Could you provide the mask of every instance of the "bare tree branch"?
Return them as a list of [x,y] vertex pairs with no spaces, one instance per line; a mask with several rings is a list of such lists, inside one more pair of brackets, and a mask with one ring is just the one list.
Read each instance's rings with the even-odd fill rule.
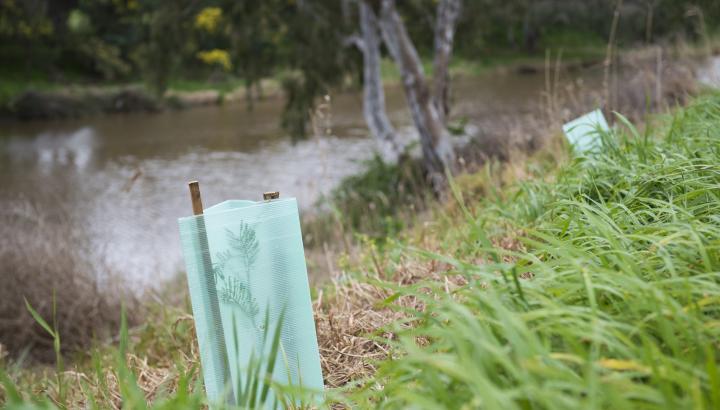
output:
[[342,40],[342,44],[346,47],[350,46],[354,46],[358,48],[361,52],[364,52],[365,47],[365,43],[360,35],[356,34],[355,34],[344,37]]

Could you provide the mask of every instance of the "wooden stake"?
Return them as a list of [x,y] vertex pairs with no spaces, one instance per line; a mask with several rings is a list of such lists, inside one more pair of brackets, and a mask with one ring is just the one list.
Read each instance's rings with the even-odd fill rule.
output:
[[[210,350],[214,352],[211,359],[217,383],[222,386],[229,386],[230,376],[224,332],[214,273],[210,253],[204,217],[196,218],[197,234],[197,242],[202,255],[198,268],[201,289],[200,293],[204,296],[201,302],[206,308],[205,314],[210,323],[208,342]],[[188,183],[194,216],[200,216],[204,213],[198,181],[192,181]],[[235,404],[231,389],[224,393],[224,401],[230,404]]]
[[189,187],[192,205],[194,215],[203,215],[203,207],[202,203],[200,190],[198,181],[192,181],[188,183]]

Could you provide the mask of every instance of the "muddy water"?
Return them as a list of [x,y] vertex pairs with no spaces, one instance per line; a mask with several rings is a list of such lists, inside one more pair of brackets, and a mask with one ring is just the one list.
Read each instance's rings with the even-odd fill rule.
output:
[[[50,122],[0,123],[0,173],[4,180],[0,192],[0,207],[11,207],[19,201],[31,201],[42,209],[62,208],[88,234],[93,244],[92,255],[139,287],[170,277],[183,269],[176,218],[191,213],[186,181],[200,179],[206,207],[228,198],[259,199],[263,191],[279,190],[284,197],[296,196],[305,212],[309,212],[319,198],[330,190],[344,177],[362,169],[361,161],[370,157],[377,148],[367,132],[362,115],[362,101],[360,93],[345,93],[332,96],[329,109],[318,123],[318,136],[294,144],[278,125],[283,103],[279,98],[269,98],[257,104],[250,113],[241,103],[151,114],[120,115]],[[524,112],[538,103],[546,82],[543,74],[495,73],[454,81],[455,114],[469,118],[471,124],[481,128],[500,116]],[[411,134],[410,120],[400,88],[390,87],[387,91],[389,115],[401,132]],[[597,77],[597,73],[579,73],[574,76]],[[3,231],[3,236],[22,233]]]

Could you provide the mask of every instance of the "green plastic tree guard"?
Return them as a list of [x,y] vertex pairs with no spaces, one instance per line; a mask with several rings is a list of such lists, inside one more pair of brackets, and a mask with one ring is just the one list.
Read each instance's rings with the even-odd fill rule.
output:
[[[179,223],[192,306],[196,327],[206,391],[211,403],[243,402],[239,396],[247,370],[253,360],[259,358],[262,363],[271,363],[269,344],[274,336],[272,329],[280,329],[280,345],[272,372],[272,379],[280,384],[298,386],[311,391],[322,392],[323,381],[310,295],[297,203],[294,198],[258,202],[239,200],[226,201],[205,210],[203,215],[180,218]],[[277,324],[283,314],[282,323]]]
[[602,145],[602,133],[607,133],[610,129],[606,120],[601,110],[597,109],[563,125],[563,130],[575,153],[581,155],[599,150]]

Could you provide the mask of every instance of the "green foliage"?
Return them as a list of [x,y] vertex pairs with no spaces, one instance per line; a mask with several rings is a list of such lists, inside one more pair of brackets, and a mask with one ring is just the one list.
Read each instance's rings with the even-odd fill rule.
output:
[[144,74],[143,76],[149,88],[158,97],[162,96],[167,88],[169,79],[177,70],[182,60],[182,51],[186,46],[190,24],[187,19],[194,14],[196,4],[188,0],[183,0],[176,2],[160,2],[158,6],[152,7],[146,15],[149,21],[148,26],[149,35],[147,42],[138,47],[136,59]]
[[424,180],[421,164],[413,159],[405,158],[398,164],[386,163],[378,154],[366,162],[365,172],[345,178],[330,196],[330,202],[336,213],[341,215],[340,221],[348,226],[349,230],[382,240],[399,232],[405,227],[412,215],[423,209],[427,199],[433,195]]
[[546,30],[540,43],[540,50],[553,49],[569,50],[572,52],[576,52],[589,49],[604,50],[607,44],[607,39],[598,33],[590,31],[586,31],[576,28],[550,28]]
[[285,23],[285,43],[280,50],[280,54],[290,70],[291,74],[286,76],[282,82],[283,90],[287,98],[282,120],[283,127],[289,131],[294,138],[302,138],[306,136],[309,114],[318,98],[328,93],[331,87],[339,85],[348,72],[355,72],[358,68],[356,55],[344,51],[348,48],[342,44],[342,39],[353,27],[353,21],[343,15],[343,7],[341,2],[330,0],[321,0],[314,2],[298,2],[292,6],[283,8],[282,18]]
[[103,79],[112,80],[125,77],[131,72],[131,67],[129,63],[122,58],[120,48],[116,46],[109,44],[97,38],[90,38],[77,47],[77,51],[78,55],[85,59],[92,68],[101,75]]
[[53,327],[50,326],[35,309],[31,305],[25,298],[25,304],[27,309],[30,313],[35,321],[53,338],[53,349],[56,359],[56,373],[58,389],[58,395],[61,401],[64,399],[64,390],[63,388],[64,384],[62,379],[64,370],[63,359],[61,351],[61,342],[60,335],[57,329],[56,320],[56,306],[55,295],[53,291],[53,299],[52,303],[53,309]]
[[[400,297],[420,298],[425,307],[422,311],[402,310],[408,317],[387,329],[397,336],[391,342],[393,359],[380,363],[378,374],[350,396],[354,405],[393,408],[501,408],[506,409],[649,408],[716,408],[720,406],[718,361],[720,328],[720,201],[720,94],[705,97],[675,115],[662,132],[648,128],[644,135],[621,118],[623,130],[610,135],[604,152],[595,158],[575,161],[558,171],[557,179],[526,181],[507,189],[502,195],[473,204],[454,191],[462,212],[440,236],[446,239],[449,257],[406,248],[407,256],[437,259],[450,264],[448,275],[464,277],[464,284],[448,289],[444,281],[424,281],[411,285],[384,284]],[[517,242],[516,246],[498,247],[498,243]]]
[[5,0],[0,5],[0,38],[31,41],[38,40],[42,38],[46,38],[53,34],[54,28],[51,20],[47,14],[48,5],[45,1],[39,0]]
[[71,11],[68,15],[67,20],[67,25],[69,30],[74,33],[79,34],[88,34],[92,32],[93,28],[89,16],[82,11],[77,9]]
[[239,306],[246,315],[253,320],[259,312],[259,307],[247,283],[234,276],[228,276],[222,280],[222,283],[219,293],[220,302],[233,304]]
[[[258,350],[251,353],[247,368],[243,373],[243,377],[239,378],[236,388],[237,407],[247,409],[266,408],[271,401],[272,376],[276,365],[276,360],[281,349],[280,341],[282,324],[285,316],[285,310],[281,311],[275,328],[270,329],[269,322],[269,312],[267,308],[262,328],[262,333],[259,337]],[[238,351],[240,342],[237,338],[237,332],[233,332],[234,349]],[[285,402],[284,396],[280,394],[277,399],[285,404],[284,408],[288,408],[290,403]],[[269,340],[270,346],[269,351],[265,347]],[[278,407],[277,402],[273,407]],[[233,326],[236,321],[232,320]],[[272,339],[267,336],[272,335]]]
[[285,75],[281,82],[281,86],[285,95],[287,96],[281,122],[282,127],[289,132],[293,139],[300,139],[306,136],[307,130],[307,125],[310,121],[310,109],[314,104],[318,90],[314,86],[306,85],[304,76],[298,72],[293,72]]
[[259,243],[257,239],[255,231],[249,224],[241,223],[237,233],[235,233],[229,230],[227,232],[228,239],[230,246],[241,259],[247,276],[251,275],[251,270],[255,263],[259,252]]
[[[216,277],[221,285],[219,293],[219,297],[222,302],[234,304],[240,307],[245,314],[256,324],[256,317],[259,312],[259,306],[251,291],[251,284],[252,270],[256,262],[259,251],[259,243],[254,229],[249,224],[241,223],[236,233],[230,230],[225,230],[230,249],[217,254],[213,268]],[[242,273],[237,271],[227,271],[233,260],[238,261],[242,268]]]

